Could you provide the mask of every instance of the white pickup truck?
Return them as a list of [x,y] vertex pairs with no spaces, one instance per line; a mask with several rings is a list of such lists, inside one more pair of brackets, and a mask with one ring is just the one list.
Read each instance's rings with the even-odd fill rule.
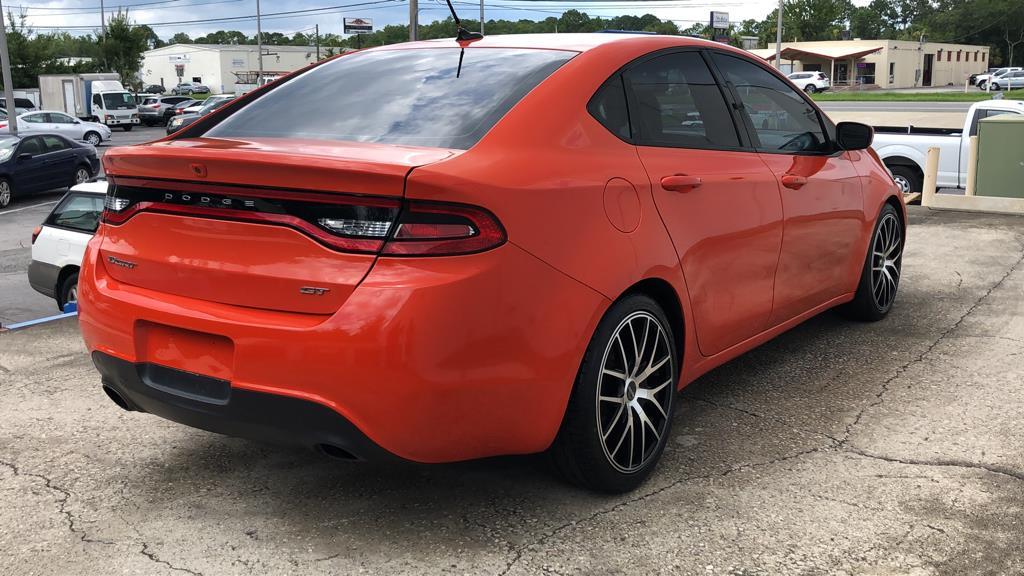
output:
[[1004,99],[994,99],[975,103],[969,108],[963,127],[959,129],[877,126],[872,147],[878,154],[903,192],[919,192],[922,188],[925,162],[928,149],[937,146],[940,150],[938,174],[936,183],[939,188],[966,188],[966,171],[969,137],[977,134],[979,119],[1004,114],[1024,114],[1024,101]]

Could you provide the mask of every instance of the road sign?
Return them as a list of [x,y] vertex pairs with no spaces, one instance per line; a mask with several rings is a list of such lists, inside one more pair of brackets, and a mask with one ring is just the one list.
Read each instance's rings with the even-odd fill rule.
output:
[[713,30],[727,30],[730,26],[729,15],[727,12],[711,11],[711,19],[710,23]]
[[368,34],[373,33],[372,19],[364,18],[344,18],[344,25],[343,30],[344,34]]

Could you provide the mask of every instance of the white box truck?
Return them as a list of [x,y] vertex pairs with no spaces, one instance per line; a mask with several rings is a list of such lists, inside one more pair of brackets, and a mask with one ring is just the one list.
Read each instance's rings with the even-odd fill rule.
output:
[[136,100],[133,95],[124,89],[117,73],[87,73],[83,74],[56,74],[39,76],[41,110],[61,110],[80,119],[103,123],[111,127],[120,126],[127,132],[140,122]]

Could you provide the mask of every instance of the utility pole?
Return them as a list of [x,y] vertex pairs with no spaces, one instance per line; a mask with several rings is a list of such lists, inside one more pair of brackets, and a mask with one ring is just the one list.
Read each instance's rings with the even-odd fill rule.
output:
[[104,1],[100,0],[101,20],[102,35],[105,37],[106,33],[106,25],[104,5]]
[[318,62],[320,59],[320,43],[319,26],[317,23],[315,26],[316,48],[316,58]]
[[418,38],[418,0],[409,0],[409,37],[410,41],[416,41]]
[[484,35],[484,25],[485,21],[484,10],[484,0],[480,0],[480,33]]
[[781,70],[781,48],[783,24],[782,25],[783,20],[784,0],[779,0],[779,4],[777,18],[777,30],[776,45],[775,64],[777,69]]
[[8,129],[11,135],[17,135],[17,121],[14,104],[13,84],[11,72],[11,66],[7,38],[5,17],[2,5],[2,0],[0,0],[0,55],[2,70],[2,76],[4,84],[4,96],[8,111]]
[[260,0],[256,0],[257,33],[258,57],[258,78],[257,87],[262,86],[263,80],[263,74],[264,70],[263,66],[263,62],[261,22]]

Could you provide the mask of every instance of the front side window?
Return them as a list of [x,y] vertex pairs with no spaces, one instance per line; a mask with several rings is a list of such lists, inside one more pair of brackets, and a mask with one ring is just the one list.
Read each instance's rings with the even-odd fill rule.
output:
[[69,116],[59,113],[50,113],[50,120],[52,123],[69,124],[73,124],[74,120]]
[[624,75],[631,96],[630,115],[637,143],[641,145],[695,148],[708,148],[739,147],[737,132],[723,95],[700,54],[696,52],[679,52],[656,57],[629,69]]
[[41,140],[39,137],[30,137],[23,141],[18,151],[18,154],[24,154],[26,153],[34,155],[44,154],[45,150]]
[[290,138],[347,141],[467,149],[476,143],[516,102],[577,53],[553,50],[466,48],[460,75],[456,77],[461,51],[455,47],[372,51],[347,55],[317,67],[283,83],[226,118],[208,131],[204,136],[222,138]]
[[715,52],[714,58],[725,79],[735,91],[756,138],[755,147],[762,151],[799,153],[830,152],[830,146],[816,109],[797,92],[773,74],[759,66],[740,58]]
[[60,227],[88,233],[94,233],[98,225],[99,219],[103,209],[104,196],[73,194],[65,198],[49,217],[47,224]]

